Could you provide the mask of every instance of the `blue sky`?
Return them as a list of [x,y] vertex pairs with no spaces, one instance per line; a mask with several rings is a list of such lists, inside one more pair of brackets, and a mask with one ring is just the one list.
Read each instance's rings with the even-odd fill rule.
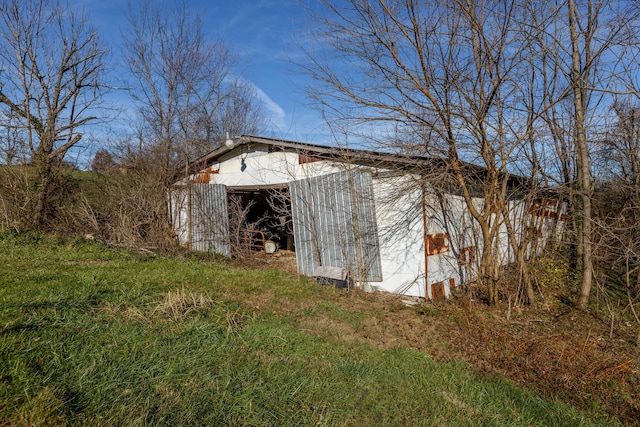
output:
[[[323,143],[328,135],[320,114],[305,105],[307,101],[303,93],[303,87],[306,81],[304,76],[296,72],[289,59],[300,58],[301,52],[298,43],[304,40],[306,24],[305,12],[296,0],[185,0],[188,7],[201,17],[206,33],[213,39],[222,39],[239,58],[244,75],[254,85],[256,92],[263,102],[271,124],[266,132],[271,136],[308,142]],[[126,25],[127,0],[71,0],[74,7],[83,7],[90,21],[105,42],[112,47],[114,64],[118,60],[121,29]]]

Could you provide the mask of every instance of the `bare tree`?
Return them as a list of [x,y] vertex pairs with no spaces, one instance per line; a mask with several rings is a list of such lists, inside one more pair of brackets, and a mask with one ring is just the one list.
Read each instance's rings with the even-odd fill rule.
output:
[[165,188],[175,180],[175,172],[178,166],[202,155],[218,146],[227,131],[231,134],[252,133],[262,125],[261,108],[251,87],[237,74],[238,62],[222,41],[212,42],[207,40],[200,19],[191,14],[185,2],[178,2],[170,8],[163,8],[154,2],[146,0],[129,6],[128,26],[125,30],[125,48],[124,59],[131,77],[131,95],[137,104],[141,121],[138,137],[139,145],[132,150],[149,159]]
[[227,134],[253,133],[263,125],[261,105],[257,100],[253,87],[240,76],[238,60],[222,41],[210,41],[205,34],[201,20],[190,10],[186,2],[177,1],[162,5],[152,1],[146,0],[129,4],[128,25],[125,29],[124,59],[130,80],[130,94],[137,108],[136,133],[120,154],[121,162],[135,173],[149,190],[147,197],[154,200],[151,205],[156,206],[154,229],[169,232],[166,192],[180,177],[185,178],[186,185],[181,191],[186,191],[189,196],[181,199],[188,204],[191,196],[191,183],[188,178],[190,162],[220,145]]
[[599,144],[600,151],[597,152],[598,167],[601,172],[594,196],[594,210],[595,228],[594,233],[597,242],[595,256],[606,267],[602,270],[619,273],[623,278],[619,283],[624,283],[627,291],[635,297],[640,294],[640,233],[637,226],[640,221],[640,108],[627,98],[620,97],[612,108],[618,118],[609,128]]
[[67,5],[51,0],[2,0],[0,4],[0,56],[3,64],[0,73],[0,116],[4,127],[12,134],[1,142],[8,161],[31,164],[34,174],[28,199],[24,204],[24,214],[28,216],[33,227],[42,227],[54,216],[51,195],[55,190],[57,170],[70,150],[79,143],[83,136],[81,130],[98,119],[97,112],[98,102],[104,93],[105,63],[105,52],[96,33],[88,26],[84,17]]
[[[592,263],[592,247],[591,243],[592,221],[591,198],[592,186],[586,125],[587,91],[590,80],[592,67],[587,65],[592,63],[591,50],[595,34],[593,30],[598,14],[598,10],[593,8],[590,0],[586,18],[586,25],[580,25],[584,29],[581,35],[584,39],[584,58],[581,57],[581,38],[578,32],[578,22],[579,17],[574,0],[569,0],[567,4],[571,47],[571,78],[573,94],[575,143],[577,170],[577,185],[581,202],[581,219],[579,231],[580,248],[582,253],[582,280],[578,305],[586,309],[592,283],[593,268]],[[582,58],[587,66],[583,69]]]
[[[582,278],[578,305],[586,307],[591,285],[591,201],[590,139],[609,95],[620,90],[629,60],[619,53],[635,43],[637,12],[633,5],[611,1],[566,2],[517,0],[498,2],[477,2],[465,0],[427,2],[366,0],[351,0],[342,5],[326,0],[320,10],[313,13],[323,40],[331,47],[327,50],[309,49],[310,62],[302,66],[318,83],[308,93],[336,120],[348,123],[350,128],[375,133],[373,140],[375,148],[443,158],[480,232],[480,280],[486,285],[491,303],[499,301],[497,261],[500,229],[506,226],[513,249],[519,251],[518,260],[523,265],[526,246],[515,234],[522,231],[512,223],[504,206],[514,194],[510,176],[515,172],[533,180],[566,183],[575,213]],[[482,174],[467,165],[465,161],[483,166]],[[525,286],[527,300],[533,300],[531,284]],[[477,205],[476,197],[484,200],[484,206]],[[558,173],[551,177],[555,166]]]
[[[479,229],[480,243],[479,280],[485,284],[492,305],[499,301],[497,243],[503,222],[501,207],[513,191],[510,165],[532,126],[519,112],[524,108],[519,95],[519,84],[526,72],[521,27],[525,19],[518,1],[480,3],[464,0],[422,3],[410,1],[396,2],[352,0],[344,7],[323,1],[324,9],[317,16],[323,38],[331,47],[329,61],[312,52],[306,71],[320,83],[309,92],[324,108],[356,129],[375,123],[379,127],[410,138],[389,138],[389,132],[380,132],[374,142],[377,149],[440,157],[446,160],[446,169]],[[479,163],[483,169],[472,167],[464,161]],[[451,179],[429,184],[435,186]]]
[[565,3],[549,2],[531,2],[537,5],[536,14],[531,15],[531,26],[536,32],[536,43],[543,59],[536,67],[546,83],[540,87],[540,95],[548,106],[543,115],[544,124],[549,130],[549,138],[555,147],[556,182],[564,184],[568,193],[576,237],[577,263],[581,273],[581,282],[577,304],[584,309],[588,303],[593,277],[593,251],[592,196],[593,192],[592,145],[603,131],[604,118],[609,115],[605,106],[612,104],[615,94],[625,90],[624,82],[629,80],[629,59],[622,54],[625,50],[637,45],[638,10],[631,4],[605,0],[581,2],[571,0]]

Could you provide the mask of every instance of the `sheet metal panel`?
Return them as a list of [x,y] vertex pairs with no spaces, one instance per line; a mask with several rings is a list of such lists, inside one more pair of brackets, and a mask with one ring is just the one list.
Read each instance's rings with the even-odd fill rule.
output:
[[227,195],[226,186],[219,184],[194,184],[191,186],[192,192],[191,200],[192,204],[191,216],[192,236],[192,249],[202,251],[214,252],[230,257],[229,225],[227,202]]
[[382,281],[382,274],[377,227],[376,222],[372,178],[370,174],[357,170],[352,170],[290,182],[294,233],[296,241],[296,254],[299,273],[311,276],[319,266],[329,266],[345,268],[353,273],[355,277],[370,281]]
[[191,184],[187,186],[182,186],[171,192],[169,200],[173,226],[181,243],[187,245],[193,250],[218,253],[225,256],[230,256],[229,225],[227,205],[227,193],[226,186],[219,184]]

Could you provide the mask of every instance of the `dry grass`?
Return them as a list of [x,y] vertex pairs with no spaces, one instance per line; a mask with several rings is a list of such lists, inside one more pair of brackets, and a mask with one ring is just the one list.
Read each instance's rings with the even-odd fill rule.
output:
[[188,292],[184,288],[174,291],[170,291],[164,294],[164,298],[160,301],[152,312],[152,316],[159,316],[175,320],[180,320],[191,315],[209,312],[215,304],[211,298],[201,293]]
[[152,306],[151,310],[145,310],[131,305],[125,304],[116,305],[110,302],[104,302],[98,307],[92,310],[97,313],[106,313],[116,318],[145,323],[149,321],[161,319],[177,321],[182,320],[190,316],[201,314],[208,314],[215,305],[213,299],[204,294],[196,292],[188,292],[183,288],[173,291],[169,291],[165,293],[161,294],[161,299]]

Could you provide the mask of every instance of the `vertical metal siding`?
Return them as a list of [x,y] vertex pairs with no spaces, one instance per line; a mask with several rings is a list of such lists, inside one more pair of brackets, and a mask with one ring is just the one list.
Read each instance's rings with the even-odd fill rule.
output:
[[[299,271],[306,275],[312,275],[318,266],[332,266],[345,268],[358,277],[368,281],[382,281],[382,276],[371,174],[353,170],[290,182],[294,231],[296,242],[296,253]],[[359,267],[358,263],[358,248],[362,259]]]
[[227,195],[226,186],[219,184],[194,184],[190,186],[192,191],[191,200],[192,205],[190,222],[192,229],[192,249],[200,251],[206,251],[218,253],[230,257],[229,226],[227,203]]
[[187,186],[183,186],[171,191],[169,198],[171,222],[181,244],[186,244],[193,250],[214,252],[230,257],[229,226],[227,204],[227,193],[225,185],[215,184],[191,184]]
[[372,281],[382,281],[382,272],[379,246],[379,238],[376,220],[376,212],[374,198],[372,176],[368,173],[358,173],[354,175],[355,187],[355,193],[357,197],[356,207],[359,220],[359,243],[361,250],[364,265],[368,272],[367,280]]
[[317,231],[320,227],[315,218],[315,212],[319,209],[312,206],[318,206],[318,200],[314,200],[314,193],[311,189],[311,181],[307,179],[290,183],[290,192],[292,203],[292,213],[298,270],[302,274],[311,276],[316,265],[323,265],[322,255],[316,251],[317,246],[320,246],[319,238],[317,238]]

